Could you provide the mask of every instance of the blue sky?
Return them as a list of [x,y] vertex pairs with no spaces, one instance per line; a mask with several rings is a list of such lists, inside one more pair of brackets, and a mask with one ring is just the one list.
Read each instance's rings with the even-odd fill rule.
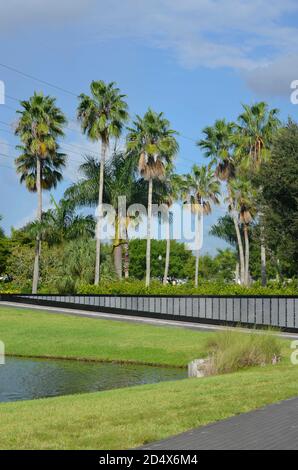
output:
[[[298,108],[290,103],[290,82],[298,77],[298,5],[296,1],[234,0],[122,0],[45,0],[41,2],[37,0],[3,0],[0,22],[0,63],[47,81],[74,93],[87,92],[91,79],[115,80],[128,99],[131,115],[144,113],[148,106],[165,113],[174,128],[182,134],[179,138],[180,150],[176,163],[177,172],[187,172],[194,163],[201,164],[206,161],[194,142],[200,138],[202,128],[220,118],[235,119],[241,110],[241,103],[252,103],[258,100],[267,100],[270,105],[279,108],[283,119],[290,115],[296,118]],[[98,146],[87,141],[80,133],[75,120],[77,102],[75,96],[45,85],[0,66],[0,80],[4,81],[6,89],[6,106],[0,105],[0,154],[0,174],[0,213],[5,217],[2,224],[8,234],[11,226],[18,227],[35,216],[36,196],[28,193],[25,187],[20,185],[13,169],[13,160],[17,153],[13,146],[17,143],[10,126],[15,120],[16,98],[26,99],[36,90],[57,96],[58,103],[68,116],[69,122],[63,149],[69,156],[64,182],[53,193],[58,200],[69,183],[77,178],[77,168],[85,153],[98,151]],[[223,246],[222,242],[208,235],[209,226],[225,211],[223,207],[215,210],[205,223],[204,251],[215,252],[216,248]],[[49,206],[50,194],[45,194],[44,200],[45,208]]]

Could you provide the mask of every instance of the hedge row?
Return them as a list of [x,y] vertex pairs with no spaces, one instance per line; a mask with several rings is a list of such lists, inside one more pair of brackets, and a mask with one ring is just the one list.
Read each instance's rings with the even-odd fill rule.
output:
[[165,286],[158,282],[152,282],[149,288],[146,288],[143,281],[124,281],[120,282],[111,282],[107,283],[103,282],[97,286],[93,285],[79,285],[77,292],[79,294],[119,294],[142,295],[146,294],[157,295],[244,295],[298,295],[297,282],[287,286],[283,286],[271,285],[267,287],[263,287],[259,285],[255,285],[249,288],[234,284],[214,283],[215,282],[202,283],[196,288],[191,284],[186,284],[178,286],[169,285]]
[[[191,283],[178,286],[174,286],[170,285],[164,286],[159,282],[153,281],[148,289],[145,286],[144,281],[134,280],[126,281],[107,282],[102,282],[97,286],[90,284],[84,284],[77,287],[76,292],[59,292],[49,287],[42,287],[39,291],[40,294],[104,294],[113,294],[144,295],[148,294],[155,295],[244,295],[298,295],[298,285],[296,280],[291,283],[285,286],[274,284],[265,287],[255,284],[249,288],[234,284],[210,282],[201,283],[196,289]],[[0,287],[0,293],[5,294],[30,293],[30,291],[18,289],[13,286],[7,286]]]

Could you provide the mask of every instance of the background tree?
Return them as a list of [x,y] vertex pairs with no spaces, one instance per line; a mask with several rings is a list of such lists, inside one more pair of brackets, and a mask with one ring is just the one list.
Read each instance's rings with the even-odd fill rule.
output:
[[[194,258],[191,251],[186,249],[184,243],[181,243],[175,240],[171,240],[171,261],[169,267],[168,277],[175,279],[185,279],[193,275],[194,263]],[[130,277],[142,280],[145,276],[146,272],[146,240],[142,239],[135,239],[129,241],[130,263]],[[158,240],[152,239],[151,246],[151,273],[152,279],[156,279],[163,280],[164,274],[164,262],[166,254],[166,240]]]
[[70,240],[83,238],[85,239],[94,237],[95,227],[95,222],[93,217],[89,215],[86,216],[81,214],[76,213],[74,204],[71,201],[63,199],[57,203],[52,196],[51,201],[54,207],[43,213],[41,222],[37,221],[30,222],[18,232],[22,232],[23,241],[25,241],[26,235],[30,240],[37,233],[39,233],[41,240],[46,241],[49,246],[60,245]]
[[241,163],[241,156],[237,149],[237,144],[239,140],[236,135],[236,124],[232,122],[228,122],[223,119],[215,122],[214,126],[208,126],[203,129],[204,138],[196,144],[204,150],[205,156],[211,160],[211,164],[215,167],[215,172],[219,179],[226,182],[228,205],[229,212],[232,218],[236,235],[238,248],[240,268],[240,278],[242,283],[244,282],[245,268],[244,252],[239,223],[239,218],[231,192],[231,182],[235,178],[237,169]]
[[253,188],[251,182],[247,180],[239,178],[234,178],[231,183],[231,196],[235,202],[235,206],[239,214],[239,221],[243,228],[244,239],[245,249],[245,264],[244,283],[247,287],[250,282],[249,264],[250,254],[249,229],[255,215],[256,211],[256,193]]
[[[280,123],[278,116],[279,111],[276,109],[269,109],[268,104],[264,102],[259,102],[251,106],[243,105],[244,111],[238,118],[239,145],[242,152],[243,151],[248,163],[248,169],[254,173],[258,172],[263,164],[270,160],[271,151],[273,140]],[[260,221],[260,235],[261,257],[261,262],[262,284],[266,286],[266,255],[264,235],[264,230],[262,218],[263,208],[259,207],[258,209]],[[262,188],[258,188],[261,193]]]
[[[5,235],[4,231],[2,227],[0,227],[0,275],[5,273],[6,269],[7,260],[11,252],[12,246],[11,240],[5,236]],[[0,214],[0,221],[2,220],[2,216]]]
[[[197,229],[200,235],[201,218],[205,215],[209,215],[212,210],[212,204],[219,204],[220,184],[210,166],[200,166],[194,165],[192,168],[191,173],[184,176],[182,184],[183,190],[187,202],[191,204],[191,209],[197,219]],[[199,259],[199,248],[197,248],[195,254],[196,259],[195,270],[195,286],[198,287]],[[197,241],[201,244],[201,239]]]
[[182,188],[182,179],[180,175],[173,173],[171,167],[167,169],[165,179],[157,181],[156,180],[153,197],[158,206],[162,208],[162,212],[158,214],[160,223],[165,225],[166,252],[165,257],[165,265],[163,279],[163,284],[166,285],[168,281],[171,249],[171,229],[174,219],[174,215],[170,209],[174,202],[179,199]]
[[[105,182],[103,195],[106,203],[112,205],[115,210],[115,233],[113,243],[114,264],[116,273],[120,279],[122,276],[122,246],[128,242],[120,238],[120,220],[118,212],[118,199],[121,195],[125,197],[127,206],[136,203],[145,203],[145,182],[137,177],[134,166],[134,162],[125,156],[124,153],[118,152],[113,154],[105,166],[104,173]],[[79,173],[83,176],[80,180],[69,187],[65,193],[65,198],[77,207],[96,207],[98,200],[98,188],[101,163],[92,157],[87,156],[84,163],[79,167]],[[125,220],[126,225],[132,222],[129,220]]]
[[[0,238],[4,238],[5,235],[4,232],[3,228],[0,226]],[[0,214],[0,222],[1,222],[3,218]]]
[[99,284],[100,274],[100,246],[101,242],[100,237],[101,227],[104,181],[104,175],[105,161],[111,138],[119,138],[123,129],[123,125],[128,119],[128,110],[127,103],[123,100],[126,96],[121,94],[119,88],[116,87],[114,82],[108,83],[101,81],[92,81],[90,86],[91,96],[82,93],[79,98],[78,116],[83,132],[93,141],[100,141],[101,145],[100,172],[98,194],[98,208],[99,212],[97,221],[96,236],[95,284]]
[[262,189],[261,199],[260,203],[264,208],[264,230],[267,244],[271,252],[275,254],[276,262],[278,263],[281,275],[286,277],[297,276],[298,256],[298,181],[297,177],[298,171],[298,125],[290,120],[287,125],[279,131],[274,141],[270,162],[263,165],[261,169],[258,182]]
[[[17,173],[21,175],[20,181],[25,182],[26,186],[29,191],[37,192],[38,198],[37,219],[41,223],[42,215],[42,190],[47,190],[55,187],[62,178],[61,168],[65,167],[65,155],[59,152],[59,147],[57,141],[59,137],[63,136],[63,127],[66,123],[66,119],[64,115],[56,105],[56,99],[42,94],[35,93],[28,101],[20,101],[21,109],[16,112],[20,115],[15,132],[20,138],[23,145],[16,148],[22,152],[16,160]],[[32,290],[32,294],[37,292],[39,276],[39,261],[41,249],[40,238],[38,234],[36,240],[34,264]]]
[[133,127],[129,129],[129,133],[127,139],[127,147],[133,156],[137,155],[138,159],[138,168],[141,175],[148,183],[147,227],[146,271],[146,286],[150,286],[151,256],[151,230],[152,208],[153,180],[161,180],[165,178],[167,165],[171,163],[178,150],[178,144],[175,137],[177,133],[171,129],[169,121],[165,118],[163,113],[157,113],[150,109],[145,114],[143,118],[136,116],[136,120],[133,123]]

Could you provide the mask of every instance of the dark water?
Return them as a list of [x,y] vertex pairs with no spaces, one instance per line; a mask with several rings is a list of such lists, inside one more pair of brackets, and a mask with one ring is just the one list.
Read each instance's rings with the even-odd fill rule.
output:
[[6,358],[6,365],[0,365],[0,402],[16,401],[71,394],[106,390],[136,385],[160,382],[161,381],[182,379],[187,377],[187,371],[182,369],[129,365],[124,365],[104,363],[91,363],[76,361],[33,359]]

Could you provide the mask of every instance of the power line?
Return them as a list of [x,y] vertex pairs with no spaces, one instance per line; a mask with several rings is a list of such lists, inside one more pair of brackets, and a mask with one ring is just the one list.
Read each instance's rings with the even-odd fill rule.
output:
[[0,66],[13,72],[25,77],[26,78],[39,82],[43,84],[51,87],[68,94],[73,96],[78,97],[78,95],[71,91],[59,86],[38,78],[32,75],[28,74],[8,65],[0,63]]
[[[95,156],[97,156],[97,153],[94,151],[88,148],[87,148],[73,144],[61,142],[60,141],[59,146],[62,148],[66,146],[68,146],[74,148],[78,148],[80,151],[81,149],[83,150],[87,153],[91,153]],[[14,133],[11,131],[3,129],[0,128],[0,131],[8,133],[16,137]],[[3,121],[0,121],[0,124],[4,125],[11,128],[12,127],[11,124],[8,123]],[[77,152],[73,150],[71,150],[74,153],[78,155],[82,156],[82,152]],[[64,149],[67,151],[69,151],[68,149]]]
[[[0,66],[16,73],[27,78],[41,83],[51,87],[68,94],[76,97],[77,99],[80,94],[80,93],[77,94],[72,91],[71,91],[60,86],[44,80],[34,76],[26,73],[20,70],[5,64],[0,63]],[[197,143],[197,139],[184,135],[180,133],[178,134],[183,138],[194,142]],[[10,97],[12,99],[18,101],[15,97]],[[9,95],[5,96],[9,97]]]
[[[74,144],[66,144],[75,148],[77,147],[85,151],[87,150],[88,152],[92,153],[97,156],[97,154],[95,151],[88,147],[84,147],[80,145]],[[81,137],[83,134],[81,132],[68,126],[66,126],[64,127],[72,132],[75,132],[79,134]],[[10,126],[12,125],[3,121],[0,121],[0,123],[4,124],[4,125],[12,127]],[[5,104],[3,106],[7,107],[12,110],[16,112],[17,110]],[[16,100],[17,102],[17,99]]]
[[[67,146],[84,150],[86,153],[90,153],[97,157],[97,153],[95,151],[88,148],[83,147],[76,144],[73,144],[62,142],[58,145],[63,149],[63,147]],[[193,164],[197,162],[196,161],[180,155],[178,155],[177,160],[179,159],[179,158],[183,160],[188,161]],[[0,124],[2,124],[11,128],[12,127],[11,124],[8,123],[0,120]],[[16,135],[12,132],[8,132],[10,131],[0,129],[0,131],[2,131],[7,132],[15,136]],[[72,150],[72,152],[78,155],[82,155],[80,154],[82,153],[76,152]],[[66,151],[70,151],[68,150],[66,149]]]

